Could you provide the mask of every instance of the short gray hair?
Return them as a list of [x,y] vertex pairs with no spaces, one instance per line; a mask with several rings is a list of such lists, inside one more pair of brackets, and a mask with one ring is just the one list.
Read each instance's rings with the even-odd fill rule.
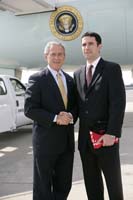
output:
[[61,46],[64,50],[64,54],[65,52],[65,48],[62,43],[55,41],[51,41],[47,43],[44,49],[44,54],[47,54],[49,50],[52,45],[57,45]]

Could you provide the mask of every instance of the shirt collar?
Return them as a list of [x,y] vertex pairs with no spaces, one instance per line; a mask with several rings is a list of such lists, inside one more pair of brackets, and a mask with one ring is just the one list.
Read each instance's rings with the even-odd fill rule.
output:
[[94,71],[98,63],[101,58],[100,55],[96,60],[91,63],[90,64],[87,60],[87,66],[93,65],[93,71]]
[[[58,72],[50,67],[51,66],[47,65],[48,68],[51,73],[55,78]],[[62,76],[63,74],[62,70],[59,70],[59,72]]]

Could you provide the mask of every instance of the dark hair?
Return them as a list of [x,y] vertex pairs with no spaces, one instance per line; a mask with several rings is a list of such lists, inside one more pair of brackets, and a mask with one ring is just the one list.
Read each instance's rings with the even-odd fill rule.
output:
[[83,34],[81,38],[88,37],[89,36],[90,37],[94,37],[97,43],[97,45],[101,44],[102,42],[101,36],[97,33],[95,32],[87,32]]

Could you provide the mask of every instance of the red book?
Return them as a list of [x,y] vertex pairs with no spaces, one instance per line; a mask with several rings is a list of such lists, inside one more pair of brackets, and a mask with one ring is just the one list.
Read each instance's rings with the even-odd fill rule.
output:
[[[98,149],[102,147],[103,146],[103,142],[101,140],[98,144],[97,142],[100,138],[100,136],[101,138],[103,134],[99,134],[95,132],[90,131],[91,141],[93,145],[94,149]],[[118,143],[119,139],[117,138],[115,138],[115,143]]]

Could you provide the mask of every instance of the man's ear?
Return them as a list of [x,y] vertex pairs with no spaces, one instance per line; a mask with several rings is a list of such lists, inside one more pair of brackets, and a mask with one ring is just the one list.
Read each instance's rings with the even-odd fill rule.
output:
[[44,58],[47,62],[47,54],[44,54]]
[[103,48],[102,47],[102,44],[99,44],[99,49]]
[[102,44],[99,44],[98,46],[99,52],[99,54],[102,47]]

